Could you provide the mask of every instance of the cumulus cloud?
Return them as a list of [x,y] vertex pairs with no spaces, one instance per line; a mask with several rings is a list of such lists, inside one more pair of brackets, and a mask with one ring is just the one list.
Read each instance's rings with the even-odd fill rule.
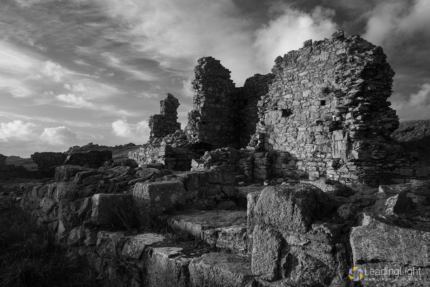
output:
[[195,92],[192,85],[192,79],[190,78],[186,80],[184,80],[182,81],[182,85],[181,94],[186,97],[191,98],[194,96]]
[[409,99],[406,99],[399,94],[393,95],[392,100],[392,106],[397,112],[400,118],[405,120],[420,119],[430,119],[430,83],[424,83],[420,88],[418,92],[410,95]]
[[126,118],[122,118],[124,119],[119,119],[113,122],[112,125],[112,133],[117,136],[122,137],[129,137],[133,135],[129,124],[128,123]]
[[30,141],[34,139],[36,135],[33,129],[37,126],[33,123],[29,122],[26,123],[20,120],[16,120],[6,123],[0,123],[0,141],[5,142],[10,142],[15,141],[22,142],[26,142]]
[[[110,36],[124,42],[124,38],[133,43],[133,48],[137,51],[158,60],[163,67],[170,67],[177,64],[183,69],[186,64],[182,60],[186,59],[189,66],[195,65],[197,58],[210,55],[222,61],[223,65],[232,71],[232,78],[238,85],[242,85],[245,79],[256,73],[264,73],[269,72],[275,58],[301,46],[303,41],[310,39],[321,39],[332,34],[336,27],[331,18],[333,14],[332,10],[318,8],[309,14],[294,9],[286,5],[277,5],[278,12],[266,26],[258,28],[257,23],[250,18],[240,17],[242,12],[232,0],[215,1],[205,0],[186,0],[182,1],[166,0],[125,0],[120,2],[115,0],[99,0],[101,5],[107,7],[106,12],[113,18],[129,23],[131,29]],[[192,9],[193,17],[188,16]],[[116,61],[111,61],[112,66]]]
[[112,123],[112,133],[117,136],[119,137],[128,138],[132,140],[135,139],[139,139],[143,136],[148,136],[150,131],[149,126],[147,121],[141,121],[135,124],[129,124],[127,120],[127,118],[122,118],[117,120]]
[[254,45],[257,50],[257,57],[267,69],[273,66],[274,59],[278,56],[282,56],[289,51],[302,47],[304,41],[311,39],[316,40],[327,38],[337,29],[337,25],[331,20],[335,13],[333,10],[316,7],[311,14],[308,14],[285,6],[282,13],[274,19],[269,22],[266,26],[261,28],[256,31],[256,39]]
[[60,126],[62,127],[45,128],[41,135],[40,134],[40,139],[45,143],[55,146],[69,145],[70,146],[77,142],[77,134],[68,128],[64,126]]
[[426,0],[405,1],[401,0],[393,0],[391,1],[381,1],[379,5],[375,7],[372,11],[368,13],[368,20],[366,30],[364,37],[375,44],[387,46],[392,46],[406,42],[413,38],[416,38],[418,32],[424,36],[430,36],[430,31],[428,27],[430,24],[430,3]]
[[75,96],[74,94],[61,94],[56,97],[58,100],[68,104],[73,107],[80,108],[89,108],[94,109],[95,107],[95,105],[87,101],[86,100],[79,96]]
[[61,82],[66,75],[70,73],[67,69],[64,68],[60,65],[51,61],[46,61],[41,71],[42,74],[56,82]]
[[115,115],[130,116],[135,114],[127,111],[123,109],[117,109],[114,105],[108,104],[95,104],[87,100],[81,96],[77,96],[73,94],[60,94],[55,98],[59,101],[67,104],[67,107],[74,108],[84,108],[96,111],[101,111],[109,113]]

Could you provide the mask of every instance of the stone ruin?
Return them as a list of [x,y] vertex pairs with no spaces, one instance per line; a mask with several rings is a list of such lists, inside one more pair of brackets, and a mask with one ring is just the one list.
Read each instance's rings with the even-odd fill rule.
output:
[[[188,123],[183,132],[178,131],[187,143],[188,150],[196,152],[199,145],[209,150],[230,147],[237,149],[245,149],[237,159],[237,171],[241,170],[250,178],[264,180],[272,178],[311,179],[327,178],[345,183],[359,182],[374,185],[390,183],[401,183],[413,178],[428,178],[430,174],[427,162],[421,162],[418,153],[408,152],[390,138],[390,134],[399,126],[398,118],[387,99],[391,94],[393,71],[387,62],[382,49],[357,36],[347,38],[340,32],[334,36],[335,41],[307,41],[301,49],[277,58],[271,74],[257,75],[246,80],[244,87],[236,88],[230,77],[230,72],[211,56],[199,60],[195,71],[193,109],[188,116]],[[146,151],[157,147],[152,144],[129,156],[139,163],[163,162],[162,158]],[[167,135],[166,121],[160,120],[164,133],[157,126],[151,126],[151,141],[154,142],[154,134],[160,135],[158,143]],[[177,129],[176,110],[172,108],[171,122],[170,131]],[[169,93],[167,99],[161,102],[162,107],[175,98]],[[187,158],[203,161],[189,152]]]
[[149,118],[149,126],[151,131],[150,134],[150,139],[164,137],[169,134],[173,133],[181,127],[180,123],[176,121],[178,120],[177,113],[177,109],[179,106],[179,101],[172,95],[168,93],[166,99],[160,102],[160,114],[154,115]]
[[24,192],[21,205],[35,216],[39,225],[55,232],[58,241],[69,246],[76,256],[86,258],[104,286],[263,287],[287,286],[296,287],[356,287],[351,267],[358,266],[365,270],[389,268],[421,271],[415,277],[366,274],[360,286],[427,286],[430,281],[430,266],[427,251],[430,240],[430,194],[429,163],[421,161],[419,154],[406,151],[389,138],[390,134],[398,125],[398,118],[388,102],[394,73],[388,64],[382,50],[357,36],[345,37],[339,30],[329,40],[305,42],[302,48],[277,58],[271,74],[254,76],[246,81],[244,87],[236,88],[230,77],[230,72],[212,57],[201,58],[196,69],[194,108],[190,113],[188,124],[183,131],[178,128],[176,110],[179,104],[170,93],[161,104],[161,113],[151,125],[151,137],[148,143],[129,153],[130,160],[121,165],[101,164],[98,168],[75,165],[60,165],[55,168],[55,180],[39,183]]

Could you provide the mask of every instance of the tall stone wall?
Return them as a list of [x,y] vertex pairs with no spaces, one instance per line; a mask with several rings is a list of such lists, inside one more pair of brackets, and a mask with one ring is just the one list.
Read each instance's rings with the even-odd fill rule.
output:
[[196,93],[193,100],[194,109],[188,114],[188,124],[186,128],[186,132],[191,141],[196,143],[201,142],[210,144],[215,148],[231,146],[234,147],[239,147],[239,136],[236,131],[236,127],[238,122],[237,106],[238,93],[233,82],[230,78],[230,71],[222,66],[219,61],[211,57],[205,57],[198,60],[198,64],[195,69],[195,79],[192,83]]
[[258,104],[260,121],[257,126],[257,132],[252,143],[258,149],[270,152],[270,166],[273,176],[285,177],[294,176],[305,176],[314,179],[321,177],[328,177],[345,182],[358,181],[370,183],[387,182],[394,178],[401,178],[405,176],[405,167],[417,164],[417,159],[399,148],[388,136],[398,127],[398,118],[387,99],[391,94],[393,71],[388,63],[381,47],[377,47],[358,36],[344,37],[343,32],[337,31],[331,38],[320,41],[306,41],[303,48],[278,57],[272,70],[275,76],[268,92]]
[[187,135],[193,143],[202,143],[211,144],[213,148],[232,147],[237,148],[246,147],[255,131],[255,126],[258,121],[257,104],[261,96],[265,95],[268,90],[268,85],[274,76],[273,74],[263,75],[257,74],[246,80],[244,87],[236,88],[234,83],[230,78],[230,71],[221,65],[219,60],[209,57],[198,59],[198,64],[195,69],[195,79],[192,84],[195,90],[195,95],[193,100],[194,108],[189,114],[188,119],[189,121],[186,130]]
[[150,135],[150,139],[157,138],[165,137],[169,134],[173,133],[181,128],[181,124],[177,120],[178,118],[177,113],[177,109],[180,105],[178,99],[168,92],[165,100],[160,101],[160,114],[153,115],[149,119],[149,126],[151,130]]

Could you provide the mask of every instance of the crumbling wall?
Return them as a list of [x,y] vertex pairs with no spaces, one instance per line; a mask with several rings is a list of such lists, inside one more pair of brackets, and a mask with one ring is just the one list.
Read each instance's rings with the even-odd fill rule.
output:
[[193,100],[194,108],[188,115],[188,124],[186,128],[187,135],[193,143],[202,143],[211,144],[213,148],[232,147],[237,148],[246,147],[250,140],[251,135],[255,134],[255,126],[258,121],[257,108],[257,104],[260,97],[266,94],[268,90],[268,85],[274,76],[273,74],[263,75],[257,74],[246,80],[244,87],[236,88],[230,77],[230,71],[221,65],[219,60],[209,57],[198,59],[198,64],[195,69],[195,79],[192,86],[195,90],[195,95]]
[[230,78],[230,71],[222,66],[219,61],[211,57],[205,57],[198,60],[198,64],[195,69],[195,79],[192,83],[196,93],[193,100],[194,109],[189,113],[188,118],[189,121],[186,130],[187,136],[194,142],[201,142],[211,144],[213,148],[228,147],[239,147],[239,136],[236,131],[237,121],[238,123],[237,104],[238,93],[233,82]]
[[343,32],[337,31],[332,38],[321,41],[306,41],[303,48],[278,57],[272,70],[275,76],[267,94],[259,103],[259,121],[253,144],[259,149],[272,152],[270,159],[273,176],[285,177],[290,176],[308,176],[312,179],[327,177],[347,182],[356,180],[370,182],[390,180],[398,171],[393,163],[399,155],[398,147],[388,137],[398,126],[398,118],[387,99],[391,94],[392,80],[394,73],[386,59],[381,47],[377,47],[358,36],[344,37]]
[[151,130],[150,135],[150,139],[162,137],[172,133],[181,128],[181,124],[177,120],[178,118],[177,113],[177,109],[180,105],[178,100],[171,94],[167,92],[167,96],[165,100],[160,101],[160,114],[152,115],[149,119],[149,126]]
[[258,107],[257,105],[261,97],[266,95],[269,89],[269,85],[274,78],[274,74],[270,73],[266,75],[256,74],[252,77],[248,78],[245,82],[244,87],[238,89],[241,89],[241,99],[239,107],[238,105],[239,121],[238,132],[240,136],[240,147],[246,147],[249,143],[251,139],[251,136],[255,134],[256,130],[256,126],[259,120],[258,113]]

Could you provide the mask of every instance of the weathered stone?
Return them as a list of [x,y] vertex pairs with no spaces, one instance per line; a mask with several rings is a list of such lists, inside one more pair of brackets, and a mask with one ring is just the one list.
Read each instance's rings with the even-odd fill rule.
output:
[[69,236],[67,241],[67,245],[70,246],[79,246],[84,244],[84,240],[86,239],[86,231],[84,227],[81,226],[79,227],[74,228],[70,231]]
[[126,242],[126,238],[123,232],[113,232],[101,231],[97,233],[97,239],[96,248],[98,255],[102,257],[106,257],[115,258],[119,254],[120,254],[125,242]]
[[141,256],[144,250],[157,243],[163,242],[166,238],[163,236],[158,234],[148,233],[144,233],[146,234],[141,234],[129,237],[126,242],[122,251],[122,256],[126,258],[140,259]]
[[253,280],[249,259],[245,257],[230,254],[218,253],[210,253],[202,255],[202,257],[193,259],[189,265],[190,281],[192,287],[244,287]]
[[[430,265],[428,246],[430,242],[430,233],[386,224],[368,215],[365,215],[362,226],[352,228],[350,236],[350,240],[353,256],[354,266],[360,266],[363,268],[393,268],[391,269],[406,268],[428,268]],[[388,279],[390,276],[383,276]]]
[[185,190],[182,182],[178,181],[172,181],[170,182],[162,182],[140,183],[136,184],[133,190],[133,203],[134,209],[142,226],[148,226],[151,218],[159,215],[165,212],[173,210],[185,204]]
[[246,249],[246,213],[243,211],[236,211],[218,210],[208,211],[189,210],[177,213],[167,219],[168,224],[175,230],[184,231],[202,239],[208,243],[216,246],[240,252],[244,252]]
[[59,166],[55,168],[55,180],[58,181],[68,181],[78,173],[81,172],[88,171],[88,168],[84,168],[80,166],[74,165],[65,165],[63,166]]
[[293,186],[283,185],[271,186],[263,190],[254,209],[254,213],[258,220],[267,224],[281,229],[293,231],[304,232],[308,231],[312,223],[317,219],[322,219],[332,211],[332,205],[329,197],[319,189],[312,185],[308,184],[298,184]]
[[167,286],[188,287],[190,278],[188,267],[191,259],[185,258],[181,252],[183,248],[173,247],[159,247],[151,249],[146,260],[147,266],[147,273],[150,274],[146,279],[145,286],[152,287]]
[[411,199],[407,196],[405,191],[403,191],[398,194],[387,199],[386,201],[385,208],[386,208],[385,212],[390,215],[407,212],[414,208],[414,204]]
[[280,233],[269,228],[265,228],[259,225],[255,225],[253,232],[252,266],[252,271],[253,275],[258,276],[263,279],[270,281],[278,280],[280,276],[279,263],[281,254],[282,242],[282,237]]

